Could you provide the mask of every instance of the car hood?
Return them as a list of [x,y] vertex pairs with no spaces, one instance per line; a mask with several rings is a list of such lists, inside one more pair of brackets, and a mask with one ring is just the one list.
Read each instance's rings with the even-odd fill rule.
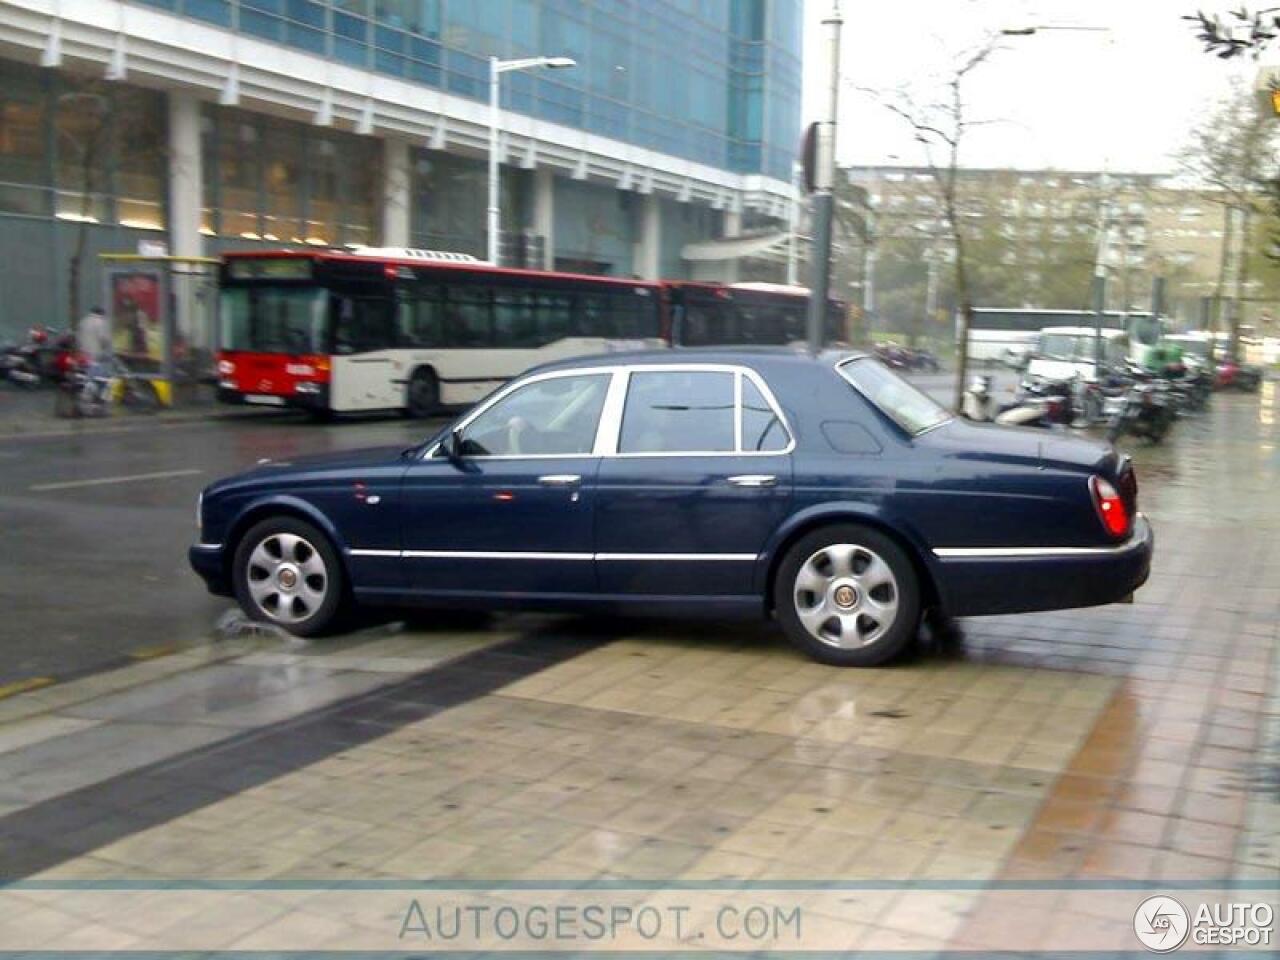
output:
[[337,473],[399,466],[402,462],[403,446],[381,446],[293,457],[265,458],[247,470],[219,481],[209,488],[209,492],[232,486],[269,484],[277,480],[316,477]]
[[917,438],[919,443],[947,456],[963,460],[1113,474],[1119,459],[1113,448],[1101,443],[1045,430],[974,422],[959,418],[954,418]]

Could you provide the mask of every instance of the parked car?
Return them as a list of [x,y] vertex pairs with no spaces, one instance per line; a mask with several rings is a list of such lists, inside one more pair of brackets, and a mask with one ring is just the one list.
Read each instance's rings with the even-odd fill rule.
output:
[[1010,613],[1103,604],[1128,598],[1147,578],[1153,547],[1152,529],[1137,510],[1137,483],[1130,463],[1107,446],[1070,437],[962,421],[866,354],[808,355],[782,349],[618,354],[555,363],[520,376],[428,440],[405,450],[383,448],[264,463],[206,488],[197,507],[201,532],[189,560],[214,593],[236,597],[247,614],[304,636],[322,632],[348,604],[603,611],[662,615],[776,618],[794,645],[825,663],[864,666],[885,662],[910,644],[925,608],[953,615]]

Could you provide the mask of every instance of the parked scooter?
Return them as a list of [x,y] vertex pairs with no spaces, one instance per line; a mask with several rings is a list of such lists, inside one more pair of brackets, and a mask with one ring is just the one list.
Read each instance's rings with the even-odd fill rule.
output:
[[0,376],[20,387],[29,388],[39,387],[45,378],[46,360],[48,352],[49,334],[43,327],[35,326],[29,329],[27,338],[24,342],[6,347],[0,357]]
[[1012,404],[999,408],[991,392],[992,377],[986,375],[974,376],[962,397],[961,415],[968,419],[980,422],[993,422],[1001,425],[1046,428],[1062,427],[1071,422],[1071,404],[1069,391],[1065,394],[1056,389],[1045,391],[1039,394],[1025,390],[1020,392]]

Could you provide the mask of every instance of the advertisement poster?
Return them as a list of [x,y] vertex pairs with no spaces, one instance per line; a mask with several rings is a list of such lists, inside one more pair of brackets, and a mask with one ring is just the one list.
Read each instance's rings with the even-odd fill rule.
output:
[[114,352],[132,366],[147,369],[160,369],[165,356],[165,330],[161,311],[162,299],[161,275],[158,271],[139,270],[111,274],[109,281],[110,298],[109,314]]

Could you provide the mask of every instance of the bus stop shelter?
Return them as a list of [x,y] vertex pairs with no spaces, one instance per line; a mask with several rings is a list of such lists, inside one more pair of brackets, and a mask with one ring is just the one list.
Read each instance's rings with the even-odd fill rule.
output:
[[212,375],[216,337],[217,260],[212,258],[118,253],[101,254],[104,306],[114,351],[135,374],[150,378],[163,405],[188,404],[195,401],[200,383]]

